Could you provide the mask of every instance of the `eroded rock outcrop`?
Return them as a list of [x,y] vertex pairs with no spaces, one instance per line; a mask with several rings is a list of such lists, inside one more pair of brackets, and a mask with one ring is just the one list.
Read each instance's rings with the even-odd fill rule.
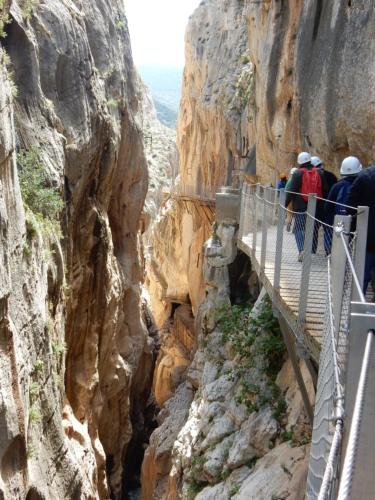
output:
[[[151,381],[153,344],[144,325],[140,305],[139,220],[147,188],[147,173],[138,116],[140,97],[137,89],[123,2],[57,2],[50,0],[46,2],[11,2],[10,23],[5,26],[7,36],[1,43],[11,59],[6,62],[2,51],[1,86],[1,246],[2,260],[0,290],[1,318],[1,406],[2,422],[0,489],[7,498],[49,498],[108,498],[110,490],[117,499],[121,496],[123,477],[123,457],[132,432],[130,412],[134,404],[140,409],[147,399]],[[30,232],[30,220],[26,222],[16,171],[16,147],[23,151],[36,150],[51,183],[58,189],[65,201],[61,222],[63,239],[35,228]],[[5,64],[12,67],[12,85],[18,88],[18,99],[11,99],[11,86]]]
[[[207,243],[205,273],[208,285],[206,301],[202,304],[199,316],[201,326],[198,349],[184,380],[160,414],[159,427],[152,435],[142,470],[143,482],[142,499],[213,498],[264,499],[280,495],[296,499],[303,498],[308,464],[309,448],[306,444],[309,440],[311,431],[290,361],[285,358],[285,348],[263,290],[250,313],[231,312],[229,298],[228,264],[234,260],[236,252],[231,251],[234,232],[227,227],[219,226],[216,236]],[[311,398],[314,394],[312,381],[305,365],[301,361],[301,367]]]

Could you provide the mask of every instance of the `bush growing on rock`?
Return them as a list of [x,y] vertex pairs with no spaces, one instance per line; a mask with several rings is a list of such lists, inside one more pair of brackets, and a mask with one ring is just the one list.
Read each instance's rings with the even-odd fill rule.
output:
[[37,148],[33,148],[28,151],[22,149],[17,155],[17,161],[20,187],[23,201],[27,212],[26,217],[28,235],[31,237],[35,236],[40,230],[47,233],[55,233],[60,234],[59,217],[60,213],[64,207],[64,203],[57,188],[53,186],[45,171],[41,162],[39,152]]
[[222,337],[222,345],[229,344],[239,361],[235,369],[228,375],[240,381],[240,389],[236,399],[237,404],[244,404],[250,413],[268,405],[272,406],[274,418],[280,422],[286,410],[286,404],[279,388],[275,382],[277,374],[281,368],[285,351],[285,347],[278,322],[274,316],[269,299],[265,297],[256,315],[252,313],[252,303],[244,306],[221,306],[216,312],[215,318]]

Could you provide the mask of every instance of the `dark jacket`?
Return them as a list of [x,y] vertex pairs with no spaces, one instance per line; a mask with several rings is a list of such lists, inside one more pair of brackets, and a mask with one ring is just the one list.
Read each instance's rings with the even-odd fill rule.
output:
[[277,184],[277,189],[279,190],[285,188],[287,181],[285,180],[279,180]]
[[[338,182],[332,186],[326,199],[335,202],[337,201],[337,198],[344,184],[346,184],[350,189],[357,176],[351,175],[352,176],[347,176],[343,178]],[[334,220],[334,216],[339,213],[338,208],[334,203],[330,203],[327,201],[324,208],[325,214],[325,220],[327,223],[332,225]],[[339,210],[342,215],[349,214],[349,210],[343,210],[345,211]],[[344,204],[347,204],[347,199],[345,199]],[[347,195],[349,197],[349,191]]]
[[347,200],[347,204],[354,207],[361,206],[369,206],[368,236],[367,241],[367,252],[375,252],[375,164],[360,172],[353,183]]
[[[293,210],[298,212],[302,212],[306,210],[307,206],[307,202],[305,202],[301,196],[286,192],[286,207],[293,200]],[[302,185],[302,181],[303,173],[299,170],[294,173],[290,180],[290,185],[288,182],[288,190],[294,192],[299,193],[301,189]],[[319,168],[318,171],[322,179],[322,183],[323,197],[324,197],[328,194],[327,185],[323,172]],[[324,206],[322,201],[318,201],[317,206],[317,215],[321,215],[324,210]],[[309,170],[313,168],[312,165],[302,165],[301,167],[305,168]]]
[[323,174],[326,181],[327,187],[327,193],[329,193],[332,188],[337,182],[337,178],[335,174],[327,170],[323,169],[322,170]]

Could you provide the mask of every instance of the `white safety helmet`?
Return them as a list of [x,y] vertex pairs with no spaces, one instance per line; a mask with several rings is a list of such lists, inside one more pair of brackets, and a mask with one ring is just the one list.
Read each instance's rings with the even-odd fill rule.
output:
[[349,156],[343,160],[340,170],[341,175],[351,175],[358,174],[362,169],[363,168],[358,158],[353,156]]
[[290,171],[290,173],[291,177],[294,173],[298,171],[298,168],[297,167],[293,167]]
[[311,164],[315,167],[317,167],[323,163],[319,156],[314,156],[312,157],[311,158]]
[[311,162],[311,155],[307,152],[302,152],[298,155],[297,162],[300,166],[301,165]]

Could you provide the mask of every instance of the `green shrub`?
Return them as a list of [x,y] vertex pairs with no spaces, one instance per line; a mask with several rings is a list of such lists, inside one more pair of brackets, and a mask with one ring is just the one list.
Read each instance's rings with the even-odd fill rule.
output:
[[27,458],[30,459],[34,457],[36,453],[36,450],[34,445],[30,443],[28,443],[27,448]]
[[34,401],[37,396],[39,396],[40,390],[40,384],[37,382],[33,382],[30,384],[29,391],[29,398],[31,403]]
[[65,354],[67,349],[66,346],[65,342],[53,342],[52,345],[52,349],[53,353],[56,357],[60,357],[60,355]]
[[193,500],[198,494],[206,485],[207,484],[196,482],[198,481],[194,481],[190,483],[189,484],[187,490],[187,496],[188,500]]
[[17,158],[21,191],[24,202],[29,209],[35,214],[51,220],[55,222],[64,206],[63,201],[57,189],[51,185],[41,162],[39,152],[37,148],[32,148],[30,151],[22,150],[18,153]]
[[37,409],[33,406],[32,405],[29,409],[29,416],[28,414],[29,425],[33,423],[39,423],[41,420],[41,415],[38,409]]
[[238,493],[240,489],[240,485],[238,484],[235,485],[231,488],[229,492],[229,496],[230,498],[234,496]]
[[280,437],[282,442],[291,441],[293,438],[293,432],[292,430],[288,431],[284,430],[286,431],[281,432]]
[[39,0],[24,0],[21,6],[22,14],[22,16],[25,21],[29,21],[31,18],[33,14],[34,8],[39,4]]
[[[252,314],[253,303],[240,306],[232,306],[224,305],[218,308],[215,313],[215,319],[222,336],[222,345],[229,343],[241,360],[231,374],[227,374],[228,378],[239,380],[239,390],[235,399],[236,403],[246,405],[249,414],[267,405],[272,408],[274,418],[280,422],[285,414],[286,404],[279,388],[275,382],[277,374],[281,368],[285,351],[285,347],[278,322],[274,316],[269,298],[265,298],[262,302],[255,318]],[[254,381],[250,368],[257,367],[258,379]]]
[[44,362],[41,360],[39,359],[38,358],[34,364],[33,369],[33,373],[37,374],[43,371],[44,367]]
[[9,17],[9,14],[4,12],[4,0],[0,0],[0,38],[6,38],[7,34],[5,30],[6,25],[10,23],[11,21]]

